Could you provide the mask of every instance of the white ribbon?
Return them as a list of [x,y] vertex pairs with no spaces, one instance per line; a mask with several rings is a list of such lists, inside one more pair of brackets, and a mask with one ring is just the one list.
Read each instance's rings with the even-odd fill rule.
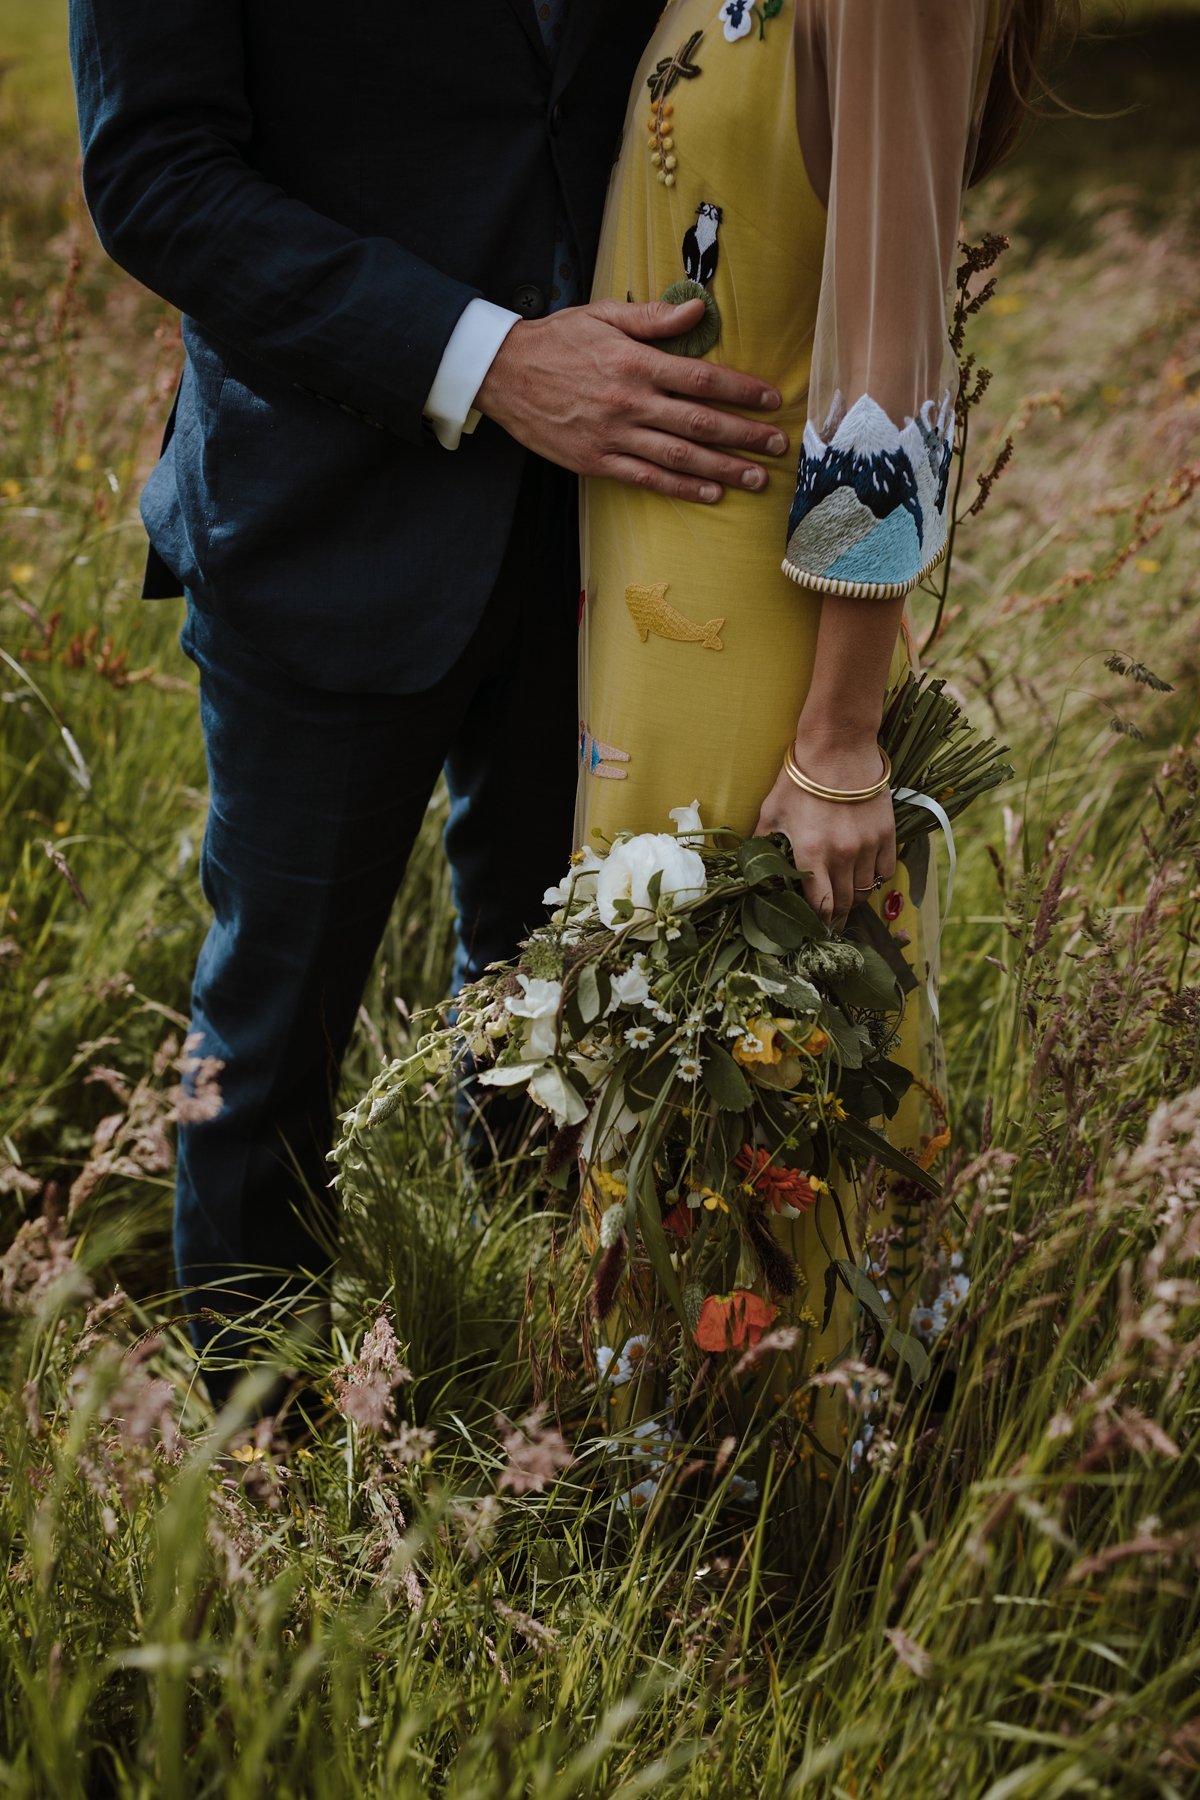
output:
[[926,987],[929,1004],[936,1023],[940,1026],[940,1016],[934,978],[934,970],[937,965],[942,933],[950,911],[957,863],[955,843],[950,820],[942,806],[929,796],[904,787],[893,790],[893,799],[908,801],[931,812],[937,821],[945,838],[948,852],[948,867],[945,908],[940,914],[938,927],[929,961],[929,970]]

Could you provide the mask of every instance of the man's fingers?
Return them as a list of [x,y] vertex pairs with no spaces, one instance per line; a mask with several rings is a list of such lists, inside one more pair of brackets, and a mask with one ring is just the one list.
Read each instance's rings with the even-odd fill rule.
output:
[[745,461],[699,443],[658,432],[632,429],[622,447],[623,451],[672,471],[755,491],[765,488],[769,478],[766,470],[756,463]]
[[718,484],[691,476],[674,473],[655,463],[629,455],[613,454],[603,458],[598,467],[587,472],[649,490],[673,499],[710,505],[722,499],[723,488]]
[[[760,378],[696,358],[672,356],[668,364],[665,353],[659,352],[664,361],[652,371],[652,379],[663,388],[702,397],[714,402],[767,411],[778,410],[783,398],[776,387]],[[697,326],[703,313],[703,302],[697,299],[675,307],[659,301],[634,305],[611,300],[596,303],[591,309],[597,316],[653,349],[654,339],[679,335]]]
[[747,450],[773,457],[784,455],[790,444],[787,436],[775,423],[749,419],[674,396],[665,396],[650,408],[646,421],[652,427],[695,443],[718,445],[728,449]]

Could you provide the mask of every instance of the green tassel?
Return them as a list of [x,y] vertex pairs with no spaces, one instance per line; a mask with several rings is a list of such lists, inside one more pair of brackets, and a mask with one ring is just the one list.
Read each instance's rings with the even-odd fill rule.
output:
[[689,279],[681,279],[669,285],[661,296],[663,303],[678,305],[697,298],[703,299],[705,306],[705,315],[697,326],[690,331],[674,338],[657,340],[657,347],[671,354],[697,358],[702,357],[716,345],[721,333],[721,317],[716,300],[702,285]]

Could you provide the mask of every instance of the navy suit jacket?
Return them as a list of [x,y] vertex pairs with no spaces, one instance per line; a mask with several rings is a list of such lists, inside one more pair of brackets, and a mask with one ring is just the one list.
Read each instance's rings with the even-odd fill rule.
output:
[[419,692],[447,671],[478,621],[503,554],[526,452],[488,419],[449,454],[422,421],[422,408],[455,323],[475,295],[509,307],[523,285],[549,293],[554,279],[553,225],[561,191],[589,281],[605,192],[635,64],[652,31],[661,0],[571,0],[563,40],[551,68],[530,0],[339,0],[71,0],[71,44],[79,110],[86,198],[100,239],[115,261],[183,311],[187,358],[169,442],[142,498],[152,546],[181,587],[299,680],[342,691]]

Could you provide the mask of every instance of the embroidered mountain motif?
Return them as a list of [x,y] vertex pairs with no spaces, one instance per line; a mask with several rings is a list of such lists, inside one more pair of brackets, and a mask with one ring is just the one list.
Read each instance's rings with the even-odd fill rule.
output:
[[585,723],[580,721],[579,751],[581,764],[586,772],[598,778],[615,779],[626,779],[629,771],[613,765],[630,762],[630,754],[599,741],[590,734]]
[[947,491],[952,447],[952,416],[948,393],[934,419],[934,402],[927,401],[901,432],[871,397],[863,395],[843,417],[829,444],[824,442],[810,423],[805,427],[796,491],[789,520],[784,572],[803,585],[839,592],[863,590],[875,597],[907,591],[940,560],[945,548]]
[[718,231],[722,215],[720,207],[702,201],[698,206],[696,223],[685,232],[682,245],[684,266],[687,277],[693,282],[707,287],[715,276],[718,260]]
[[628,585],[625,591],[625,601],[642,642],[647,642],[651,633],[673,641],[701,643],[705,649],[722,651],[723,645],[719,634],[724,622],[724,617],[712,619],[703,624],[697,624],[686,618],[664,600],[669,583],[650,585]]

